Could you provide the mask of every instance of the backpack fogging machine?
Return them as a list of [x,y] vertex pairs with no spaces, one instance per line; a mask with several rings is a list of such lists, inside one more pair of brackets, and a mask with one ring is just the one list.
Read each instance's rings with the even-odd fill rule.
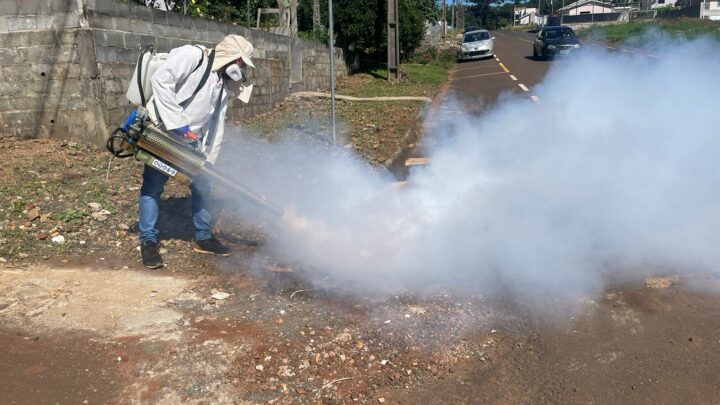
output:
[[185,143],[152,126],[147,125],[147,111],[144,107],[140,107],[129,115],[124,124],[113,132],[106,143],[106,149],[116,157],[121,158],[135,157],[139,161],[150,167],[163,173],[183,184],[189,185],[193,177],[204,176],[214,183],[225,187],[238,194],[244,199],[265,210],[279,217],[284,216],[284,211],[266,200],[264,196],[256,193],[239,184],[232,181],[221,175],[213,168],[212,164],[206,161],[206,156],[191,145]]

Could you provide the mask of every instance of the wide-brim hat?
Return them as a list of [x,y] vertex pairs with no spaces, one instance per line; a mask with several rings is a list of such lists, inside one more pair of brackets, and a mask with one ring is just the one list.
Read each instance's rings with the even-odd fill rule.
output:
[[256,68],[251,58],[254,48],[252,44],[240,35],[232,34],[225,37],[215,48],[215,53],[212,70],[216,71],[238,59],[242,59],[249,67]]

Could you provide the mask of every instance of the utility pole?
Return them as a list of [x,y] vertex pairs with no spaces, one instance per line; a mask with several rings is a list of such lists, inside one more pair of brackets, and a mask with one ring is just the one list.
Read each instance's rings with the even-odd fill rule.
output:
[[298,0],[291,0],[290,5],[290,20],[292,36],[295,37],[298,35],[297,11],[298,9]]
[[330,59],[330,81],[331,95],[332,117],[332,128],[333,146],[337,146],[336,123],[336,108],[335,85],[334,55],[334,30],[333,11],[332,4],[333,0],[328,0],[329,17],[329,37]]
[[279,25],[282,30],[283,30],[287,27],[289,27],[289,20],[287,17],[287,4],[286,0],[278,0],[279,20]]
[[388,57],[387,61],[388,69],[388,80],[397,80],[399,77],[399,37],[398,4],[398,0],[388,0],[388,5],[387,18],[388,22],[387,31],[388,35],[387,39]]
[[537,24],[540,25],[541,7],[541,0],[538,0],[537,18]]
[[314,30],[317,30],[320,26],[321,25],[320,20],[320,0],[314,0],[313,3],[313,26]]
[[464,32],[464,16],[463,12],[464,12],[462,3],[459,3],[458,7],[457,16],[456,18],[458,27],[460,31],[460,32]]
[[454,31],[456,28],[456,23],[455,19],[456,9],[457,0],[454,0],[452,5],[451,6],[451,25]]
[[459,20],[459,25],[461,32],[464,32],[465,26],[465,5],[461,2],[459,5],[459,14],[458,12]]
[[442,0],[442,16],[441,20],[442,28],[442,41],[444,44],[446,32],[446,0]]
[[251,28],[251,13],[250,0],[247,0],[246,5],[246,9],[247,15],[246,20],[248,28]]

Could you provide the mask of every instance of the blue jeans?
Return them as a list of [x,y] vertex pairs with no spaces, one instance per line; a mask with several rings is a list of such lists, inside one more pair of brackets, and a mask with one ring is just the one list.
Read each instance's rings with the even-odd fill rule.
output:
[[[168,179],[167,175],[144,165],[143,182],[140,190],[139,209],[139,238],[141,243],[149,241],[158,243],[156,223],[158,218],[160,196]],[[193,221],[196,229],[195,240],[206,240],[212,238],[212,218],[207,209],[210,195],[210,185],[206,178],[200,176],[194,178],[190,186]]]

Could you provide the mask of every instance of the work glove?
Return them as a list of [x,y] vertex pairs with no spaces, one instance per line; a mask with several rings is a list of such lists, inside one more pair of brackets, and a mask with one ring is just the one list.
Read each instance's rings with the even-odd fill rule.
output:
[[197,141],[198,137],[196,134],[189,129],[189,125],[188,127],[187,125],[182,127],[173,129],[169,129],[168,132],[172,135],[181,138],[186,138],[190,141],[192,142]]

